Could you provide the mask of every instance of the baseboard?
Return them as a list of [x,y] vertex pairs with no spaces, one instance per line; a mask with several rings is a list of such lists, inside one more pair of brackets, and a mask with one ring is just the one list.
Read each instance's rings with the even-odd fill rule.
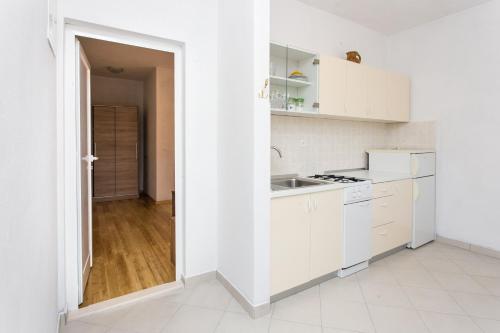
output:
[[59,312],[57,316],[57,323],[56,332],[59,333],[61,332],[62,328],[65,324],[66,320],[66,313],[62,312]]
[[190,277],[186,277],[182,276],[181,279],[183,283],[185,288],[190,288],[194,287],[199,284],[199,283],[216,279],[216,272],[215,271],[211,271]]
[[295,287],[279,293],[271,296],[271,303],[274,303],[282,299],[286,298],[303,291],[320,284],[327,281],[338,277],[338,270],[333,272],[325,275]]
[[383,253],[377,255],[371,258],[369,261],[370,264],[374,263],[387,257],[397,253],[403,250],[407,249],[407,245],[402,245],[400,246]]
[[456,240],[440,236],[437,236],[437,242],[457,247],[479,254],[492,257],[499,259],[500,259],[500,251],[495,250],[490,248],[480,246],[469,243]]
[[219,272],[217,270],[216,275],[217,280],[223,285],[238,302],[242,307],[249,315],[250,317],[255,319],[262,317],[270,313],[270,303],[267,303],[256,306],[253,306],[241,292],[232,284]]
[[113,309],[119,308],[144,301],[145,300],[175,293],[183,289],[183,285],[181,281],[176,281],[164,284],[132,293],[105,301],[90,305],[83,308],[68,312],[67,321],[71,321],[94,314]]

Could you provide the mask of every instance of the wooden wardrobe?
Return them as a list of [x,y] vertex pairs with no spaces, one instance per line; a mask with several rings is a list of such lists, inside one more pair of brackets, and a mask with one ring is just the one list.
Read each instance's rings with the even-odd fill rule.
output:
[[92,107],[93,113],[92,117],[93,121],[93,155],[99,158],[93,164],[93,196],[95,200],[114,200],[130,198],[135,198],[139,196],[138,145],[138,111],[137,107],[120,106],[108,106],[96,105]]

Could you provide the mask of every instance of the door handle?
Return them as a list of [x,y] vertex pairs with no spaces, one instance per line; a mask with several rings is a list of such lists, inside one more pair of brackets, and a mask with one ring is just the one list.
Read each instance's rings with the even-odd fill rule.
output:
[[314,210],[317,210],[318,206],[317,200],[314,200]]
[[137,141],[135,145],[135,150],[136,160],[138,160],[138,146]]

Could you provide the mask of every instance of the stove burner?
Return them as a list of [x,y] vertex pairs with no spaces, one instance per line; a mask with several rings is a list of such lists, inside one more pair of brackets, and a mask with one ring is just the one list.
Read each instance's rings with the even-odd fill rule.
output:
[[316,175],[309,177],[312,178],[329,181],[340,183],[354,183],[362,181],[362,180],[352,177],[339,176],[331,174],[332,175],[320,175],[316,174]]

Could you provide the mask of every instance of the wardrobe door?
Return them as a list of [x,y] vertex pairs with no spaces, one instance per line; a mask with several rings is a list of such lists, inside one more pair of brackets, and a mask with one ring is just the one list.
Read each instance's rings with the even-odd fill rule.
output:
[[99,158],[93,164],[93,187],[94,197],[100,198],[105,197],[111,197],[115,195],[115,108],[104,106],[94,106],[93,111],[93,155]]
[[116,196],[134,195],[137,196],[139,192],[138,189],[138,112],[136,107],[117,107],[116,112]]

